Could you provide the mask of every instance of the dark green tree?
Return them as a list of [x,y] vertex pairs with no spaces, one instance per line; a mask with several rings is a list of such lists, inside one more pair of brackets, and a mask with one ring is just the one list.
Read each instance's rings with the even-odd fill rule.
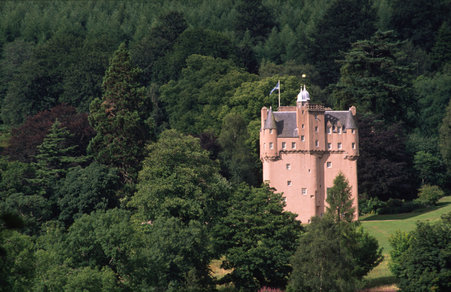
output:
[[414,155],[413,166],[417,172],[418,176],[421,180],[422,184],[444,185],[446,178],[446,166],[438,153],[438,155],[434,155],[429,152],[419,151]]
[[224,117],[221,132],[219,136],[218,141],[222,149],[219,155],[220,161],[227,178],[234,184],[238,184],[241,182],[245,182],[251,185],[256,185],[257,181],[258,181],[256,176],[258,173],[250,148],[246,142],[248,138],[247,125],[243,117],[237,113],[229,113]]
[[448,173],[449,175],[451,172],[451,99],[446,109],[446,112],[439,130],[439,144],[440,152],[446,164]]
[[286,284],[291,269],[289,261],[297,246],[297,240],[301,233],[302,228],[300,222],[296,220],[296,215],[283,210],[285,205],[282,195],[275,193],[267,186],[259,188],[253,188],[243,183],[238,186],[229,200],[227,208],[228,213],[215,228],[214,239],[216,247],[219,251],[219,255],[225,255],[221,266],[226,269],[230,269],[233,271],[224,277],[221,282],[232,282],[238,288],[255,290],[263,286],[283,288]]
[[88,146],[88,150],[98,162],[118,169],[123,180],[128,183],[135,181],[140,167],[140,162],[144,154],[144,145],[148,138],[149,134],[149,130],[145,123],[146,117],[146,108],[147,104],[145,99],[144,88],[138,83],[140,70],[132,67],[130,63],[130,59],[128,51],[123,42],[114,54],[109,67],[104,78],[102,86],[103,95],[101,99],[97,98],[91,103],[90,110],[89,121],[97,133]]
[[451,234],[451,214],[449,214],[443,216],[441,221],[433,223],[423,222],[417,223],[416,229],[408,233],[396,233],[390,240],[392,247],[390,268],[392,272],[398,279],[399,287],[404,291],[447,291],[451,289],[451,283],[449,280],[451,276],[451,258],[450,254]]
[[242,38],[248,30],[254,42],[256,43],[264,40],[271,31],[276,24],[274,20],[275,19],[270,10],[262,4],[262,0],[238,0],[235,7],[237,13],[234,22],[234,27],[238,37]]
[[342,62],[340,79],[334,89],[332,96],[334,102],[336,106],[342,109],[346,109],[353,105],[357,107],[357,112],[366,113],[381,114],[385,120],[390,122],[401,121],[408,122],[416,109],[410,82],[411,78],[409,72],[411,68],[406,62],[406,56],[401,49],[401,42],[395,39],[392,31],[382,32],[378,31],[375,35],[368,40],[359,41],[352,44],[351,50],[345,54],[345,58]]
[[340,172],[335,178],[332,187],[327,189],[327,196],[326,201],[328,205],[326,209],[326,213],[331,216],[335,222],[350,222],[354,219],[355,215],[355,208],[353,208],[353,201],[351,198],[351,187],[348,182],[345,176]]
[[431,51],[431,57],[433,65],[436,69],[443,68],[445,64],[451,63],[451,23],[449,20],[443,22],[437,34],[436,41]]
[[450,4],[448,0],[439,0],[435,1],[421,0],[416,1],[400,0],[389,1],[392,11],[389,25],[397,31],[402,39],[407,39],[412,40],[414,44],[428,51],[432,48],[436,39],[437,32],[444,21],[449,20]]
[[340,52],[345,52],[351,47],[351,43],[361,40],[366,39],[376,31],[375,27],[377,15],[372,0],[334,0],[318,21],[309,36],[309,46],[307,49],[307,57],[303,62],[313,64],[319,73],[318,79],[314,82],[322,87],[337,81],[339,77],[339,64],[335,61],[342,58]]
[[64,180],[59,183],[56,191],[56,195],[58,199],[57,203],[60,210],[59,219],[68,226],[77,218],[84,214],[89,214],[94,211],[99,210],[106,210],[118,206],[118,201],[115,193],[119,187],[119,177],[117,171],[106,167],[95,162],[84,168],[79,167],[79,166],[68,171]]

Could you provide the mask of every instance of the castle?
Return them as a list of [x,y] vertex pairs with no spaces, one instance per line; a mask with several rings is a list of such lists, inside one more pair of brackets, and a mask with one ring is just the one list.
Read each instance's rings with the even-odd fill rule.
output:
[[309,223],[312,216],[321,216],[325,213],[327,189],[333,186],[333,180],[341,171],[347,179],[351,187],[352,197],[357,219],[358,210],[357,197],[357,158],[359,154],[358,131],[355,121],[356,110],[354,106],[347,111],[333,111],[323,106],[309,103],[310,97],[304,86],[297,95],[297,106],[279,106],[278,111],[269,110],[265,107],[261,108],[260,158],[263,164],[263,180],[279,192],[283,192],[286,203],[286,210],[298,214],[297,219],[304,223]]

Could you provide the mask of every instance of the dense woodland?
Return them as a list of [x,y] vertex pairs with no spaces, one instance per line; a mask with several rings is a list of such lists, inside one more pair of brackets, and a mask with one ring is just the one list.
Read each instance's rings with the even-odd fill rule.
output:
[[[353,291],[362,285],[362,279],[382,258],[377,242],[353,221],[346,178],[338,176],[328,198],[330,207],[324,218],[315,218],[307,228],[295,220],[296,215],[283,211],[283,197],[262,184],[259,150],[260,107],[277,107],[277,96],[268,94],[280,79],[282,105],[294,105],[301,85],[306,84],[312,101],[337,110],[357,106],[360,155],[358,162],[359,212],[376,213],[406,211],[432,204],[451,190],[451,0],[232,0],[210,1],[155,0],[151,1],[0,1],[0,273],[0,291],[210,291],[216,289],[240,289],[254,291],[266,286],[292,291]],[[405,291],[433,288],[440,292],[449,289],[449,253],[450,221],[448,217],[435,225],[419,225],[415,232],[394,238],[393,270]],[[423,237],[441,239],[438,250],[448,248],[448,253],[432,264],[435,268],[414,267],[429,273],[421,276],[404,266]],[[210,271],[214,259],[230,272],[218,280]]]

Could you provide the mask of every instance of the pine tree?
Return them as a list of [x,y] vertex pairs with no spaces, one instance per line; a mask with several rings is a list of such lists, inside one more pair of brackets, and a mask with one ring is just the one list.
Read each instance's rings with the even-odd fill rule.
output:
[[135,181],[140,166],[140,162],[143,157],[143,148],[149,132],[146,126],[145,119],[146,107],[144,86],[143,88],[138,81],[140,70],[131,66],[129,53],[123,42],[115,53],[103,81],[102,87],[103,95],[101,99],[97,98],[90,104],[90,110],[89,121],[98,134],[91,141],[88,147],[88,151],[93,155],[96,161],[114,167],[118,168],[124,181],[129,182]]
[[344,175],[340,172],[334,180],[334,185],[327,192],[327,197],[326,201],[329,205],[327,208],[326,214],[330,215],[334,220],[336,222],[345,221],[350,222],[354,219],[355,208],[352,207],[353,202],[351,198],[351,187],[348,182]]

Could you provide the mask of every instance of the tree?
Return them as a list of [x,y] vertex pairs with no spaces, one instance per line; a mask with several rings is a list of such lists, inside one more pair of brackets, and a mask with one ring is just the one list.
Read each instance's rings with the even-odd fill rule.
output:
[[332,94],[335,105],[340,108],[346,109],[353,105],[357,107],[357,111],[361,113],[370,113],[382,115],[385,120],[389,122],[393,122],[400,121],[409,122],[415,110],[413,99],[413,93],[411,89],[409,72],[411,69],[406,62],[406,56],[401,49],[401,42],[395,39],[392,31],[383,32],[377,31],[375,35],[368,40],[358,41],[352,44],[351,50],[346,53],[340,70],[341,76]]
[[451,63],[451,24],[449,20],[443,22],[437,34],[436,41],[431,51],[431,57],[434,67],[438,69],[443,68],[445,64]]
[[221,267],[233,271],[224,277],[220,282],[231,282],[239,289],[257,289],[264,286],[284,288],[291,269],[289,259],[297,247],[297,241],[302,229],[300,222],[295,219],[295,214],[283,210],[285,205],[282,195],[275,193],[267,186],[255,188],[242,183],[236,189],[228,202],[227,209],[227,215],[222,218],[220,223],[214,229],[214,242],[220,255],[224,257]]
[[318,20],[309,36],[309,44],[306,60],[305,58],[304,63],[311,63],[315,66],[319,73],[318,79],[315,83],[323,87],[337,81],[339,76],[339,66],[336,62],[337,59],[341,59],[340,52],[347,52],[353,42],[365,39],[372,35],[376,30],[375,26],[377,14],[373,6],[373,1],[369,0],[336,0],[327,8],[322,17]]
[[401,123],[397,123],[393,125],[388,125],[379,117],[372,115],[358,115],[359,131],[359,138],[360,156],[358,162],[358,188],[360,193],[365,193],[372,197],[376,197],[384,201],[388,200],[389,198],[412,199],[416,197],[416,189],[418,182],[413,171],[412,163],[413,158],[411,154],[406,151],[406,140],[405,129]]
[[234,21],[235,30],[238,35],[241,39],[248,30],[255,44],[256,43],[263,41],[271,31],[271,30],[276,24],[270,10],[263,5],[261,0],[241,0],[237,2],[235,8],[237,12],[236,17]]
[[417,172],[418,176],[421,180],[423,185],[424,184],[444,185],[446,178],[446,166],[440,158],[430,153],[422,151],[418,151],[414,156],[413,166]]
[[36,162],[35,157],[38,152],[38,147],[42,142],[56,119],[58,119],[61,123],[70,133],[67,143],[71,145],[78,145],[74,151],[74,155],[81,156],[86,154],[86,149],[90,140],[95,134],[88,121],[87,114],[83,113],[78,113],[74,107],[62,104],[54,107],[49,110],[43,111],[33,116],[27,118],[25,122],[20,126],[11,130],[11,137],[8,144],[4,152],[11,160],[17,160],[23,162]]
[[144,88],[138,83],[140,70],[132,68],[128,51],[123,42],[114,54],[109,67],[103,80],[102,87],[103,94],[102,99],[97,98],[93,100],[90,106],[90,110],[89,121],[97,133],[88,146],[88,152],[91,153],[98,162],[118,169],[123,180],[128,183],[135,181],[140,167],[140,162],[144,154],[144,145],[148,138],[150,132],[145,123],[146,117],[146,104],[144,92]]
[[238,184],[241,182],[245,182],[251,185],[256,185],[257,180],[256,173],[256,166],[251,151],[246,142],[248,135],[246,122],[241,115],[234,113],[229,113],[224,117],[221,132],[218,139],[222,149],[219,155],[221,163],[227,176],[233,184]]
[[407,234],[398,233],[391,237],[390,242],[393,248],[391,255],[392,260],[389,266],[392,272],[398,279],[399,287],[404,291],[447,291],[451,289],[451,284],[449,280],[451,276],[450,266],[451,266],[450,250],[451,236],[451,214],[449,214],[443,216],[441,221],[433,223],[425,222],[418,222],[415,229]]
[[334,222],[351,222],[355,217],[355,208],[352,207],[353,203],[351,191],[351,187],[348,182],[345,176],[340,172],[335,178],[332,187],[328,189],[326,203],[327,201],[328,205],[326,209],[326,213],[333,217]]
[[201,149],[198,139],[190,136],[185,136],[174,130],[167,130],[160,135],[160,139],[155,143],[150,144],[148,148],[148,154],[143,163],[143,168],[140,172],[137,187],[137,191],[130,200],[129,206],[137,209],[135,216],[139,222],[152,221],[159,217],[169,218],[174,217],[179,219],[186,224],[194,220],[210,226],[225,212],[223,204],[228,194],[229,186],[226,180],[219,175],[219,167],[217,162],[210,160],[207,152]]
[[238,68],[231,61],[218,58],[196,55],[192,55],[186,59],[186,68],[183,69],[179,80],[170,82],[161,87],[161,101],[163,102],[169,118],[169,123],[171,127],[185,133],[198,135],[204,132],[212,132],[218,136],[221,127],[224,108],[235,91],[243,82],[249,81],[257,79],[257,76],[249,74]]
[[435,185],[423,185],[419,190],[418,197],[419,197],[417,200],[424,204],[428,206],[432,206],[436,205],[437,201],[442,198],[445,194],[441,188]]
[[451,173],[451,99],[446,109],[446,112],[439,130],[439,144],[440,152],[447,166],[448,173]]
[[392,12],[390,20],[390,26],[394,28],[399,34],[402,39],[408,39],[412,40],[414,44],[428,51],[431,49],[436,39],[437,32],[444,21],[448,20],[450,10],[449,1],[445,0],[433,1],[421,0],[417,1],[399,0],[390,1]]
[[60,211],[59,220],[63,221],[68,227],[77,218],[84,214],[89,214],[94,211],[99,210],[107,210],[118,206],[118,200],[115,193],[119,186],[119,177],[117,171],[106,167],[95,162],[84,168],[79,166],[68,171],[64,180],[59,183],[56,191],[57,203]]
[[296,252],[291,261],[293,268],[288,286],[286,291],[354,291],[361,286],[360,281],[367,273],[381,262],[382,258],[382,252],[378,245],[377,240],[369,235],[361,229],[357,229],[354,223],[334,221],[332,216],[326,216],[321,218],[313,216],[312,220],[305,233],[301,236],[299,245]]

